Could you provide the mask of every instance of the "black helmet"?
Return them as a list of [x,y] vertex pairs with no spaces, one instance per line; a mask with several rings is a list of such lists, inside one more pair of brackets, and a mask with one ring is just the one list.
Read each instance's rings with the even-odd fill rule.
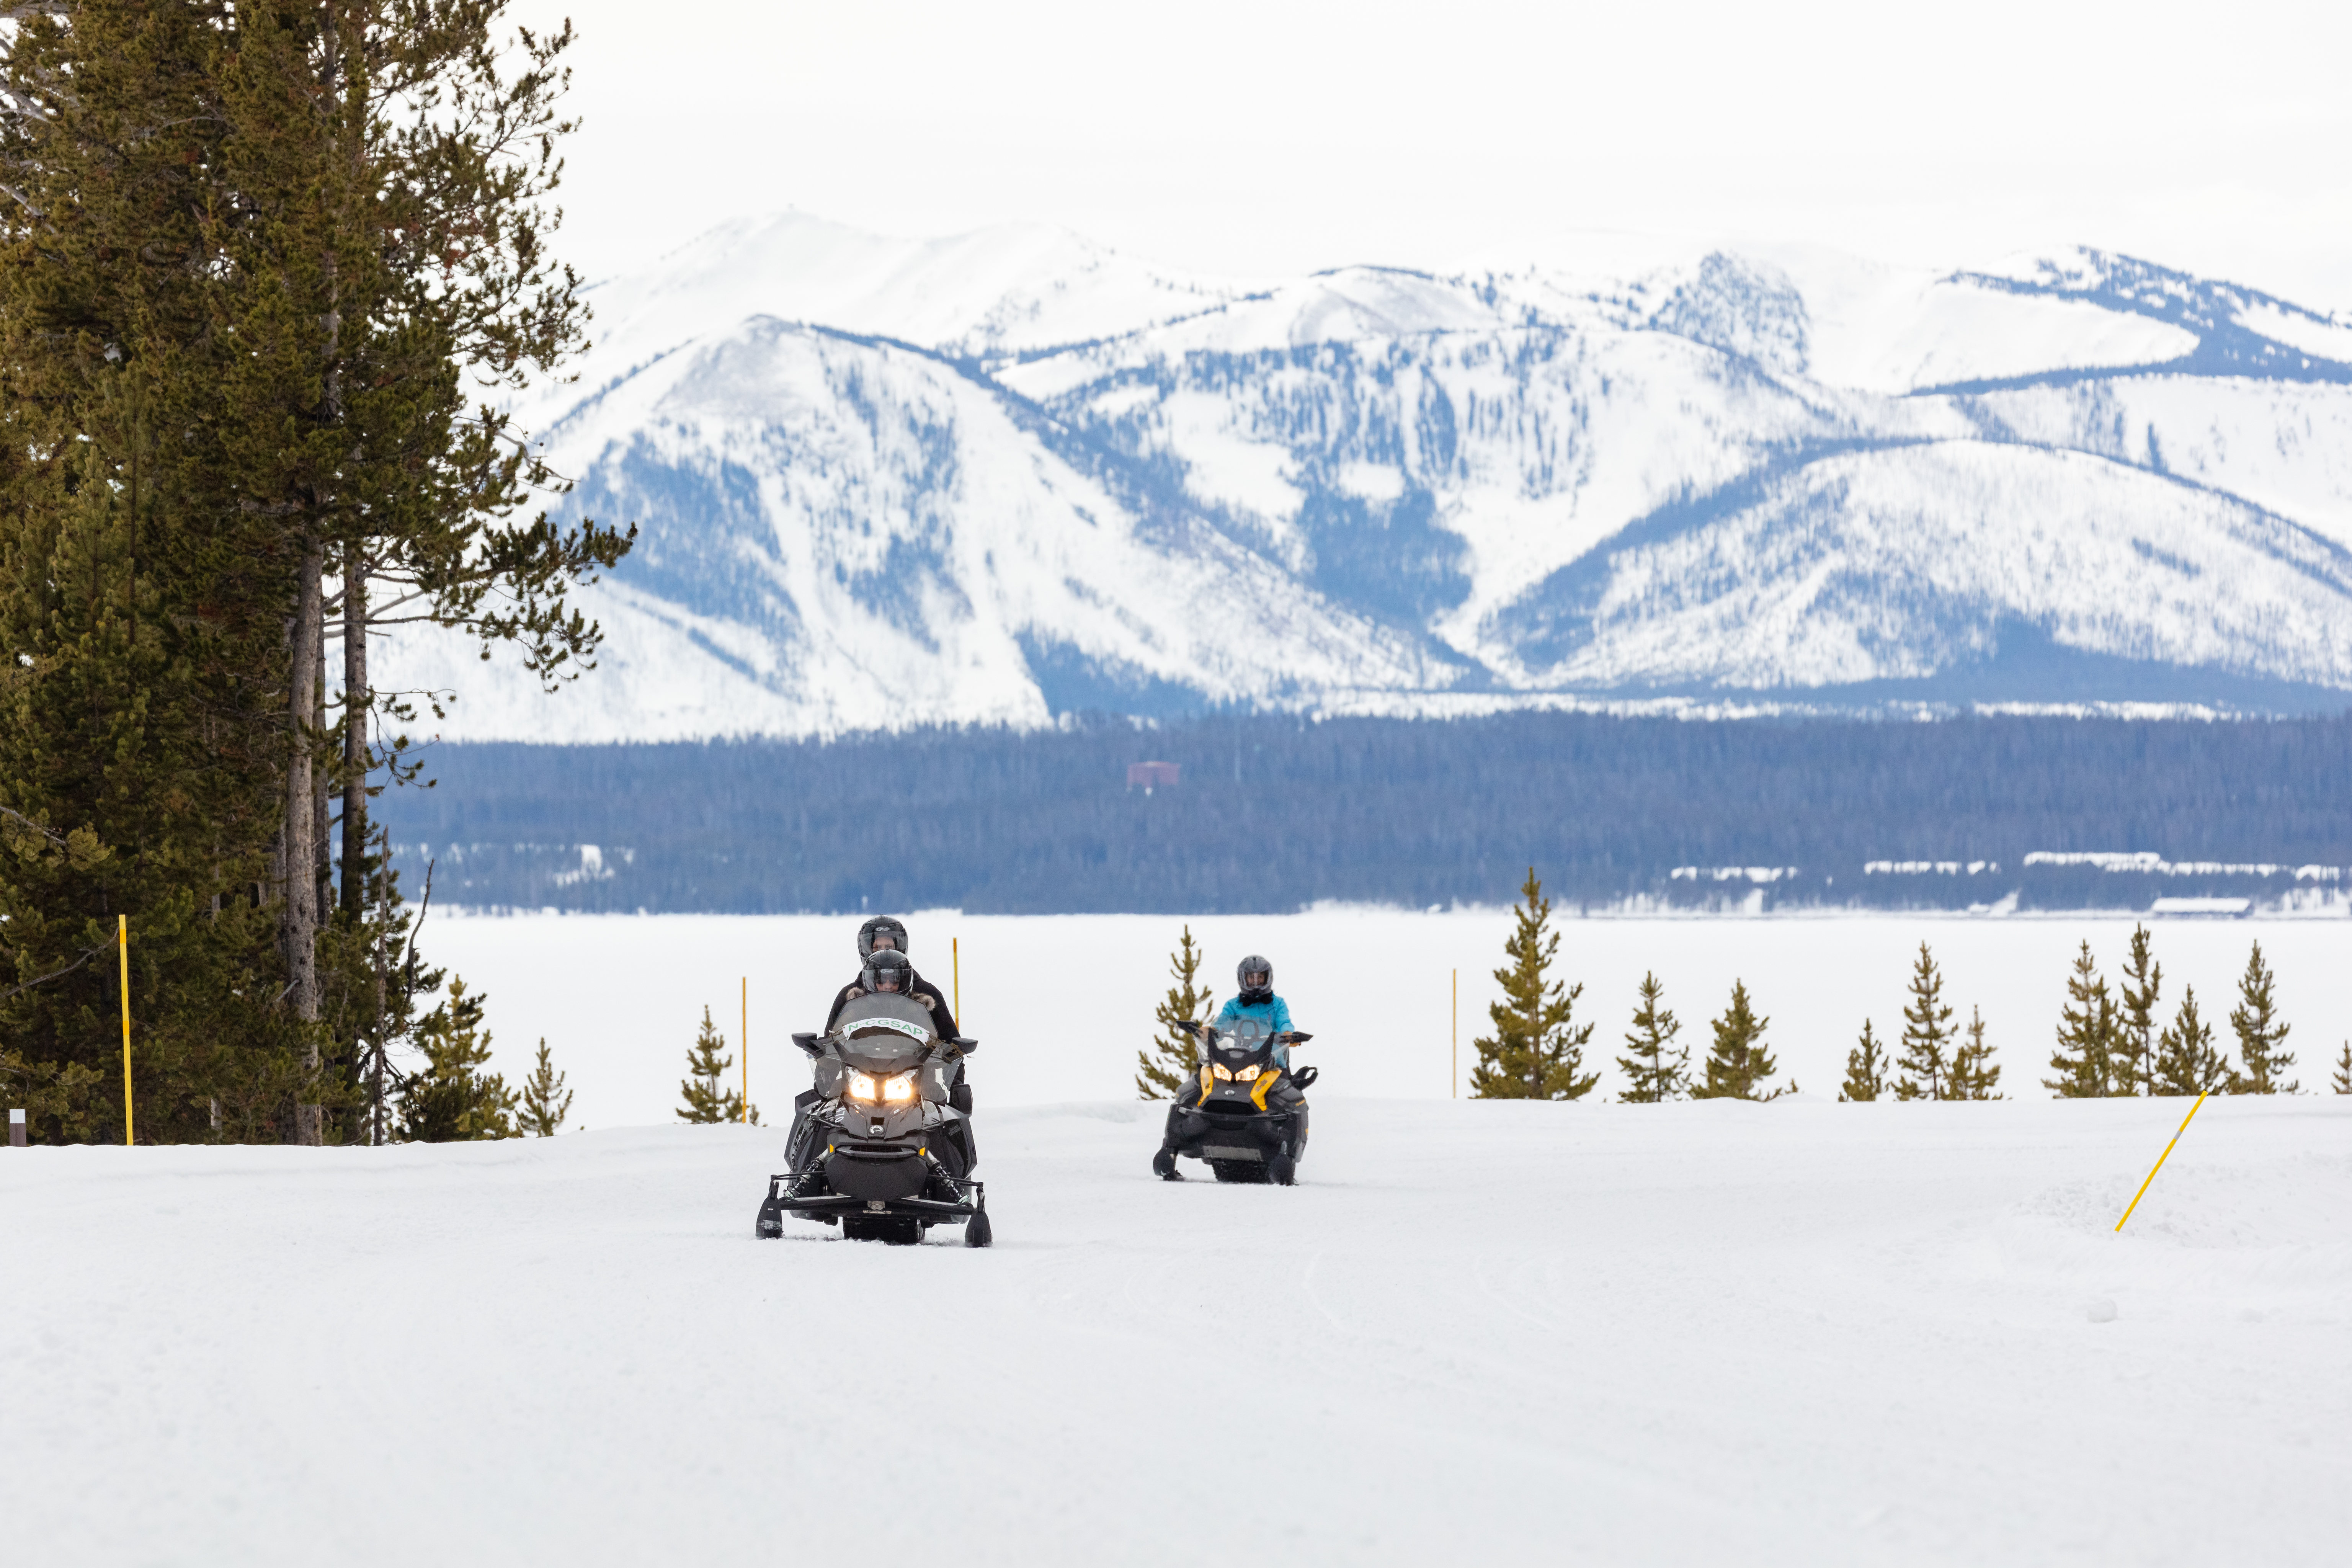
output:
[[877,916],[865,921],[858,930],[857,951],[862,959],[873,953],[875,939],[877,933],[887,933],[891,939],[892,947],[902,954],[908,951],[908,935],[904,924],[893,917]]
[[[1272,967],[1269,960],[1261,955],[1252,954],[1244,958],[1237,966],[1236,976],[1240,1002],[1245,1005],[1261,1004],[1273,1000]],[[1263,983],[1253,985],[1252,975],[1264,975]]]
[[861,971],[860,984],[868,993],[881,992],[887,989],[900,995],[908,994],[912,989],[913,967],[902,952],[886,949],[869,954]]

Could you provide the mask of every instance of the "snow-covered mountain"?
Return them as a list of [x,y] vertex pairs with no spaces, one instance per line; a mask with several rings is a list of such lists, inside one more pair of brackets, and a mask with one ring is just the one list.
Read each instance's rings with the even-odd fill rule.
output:
[[2352,325],[2249,289],[2089,249],[1950,273],[1889,268],[1823,252],[1582,237],[1435,274],[1357,266],[1293,279],[1222,280],[1148,266],[1057,230],[1011,226],[940,241],[887,240],[797,215],[723,226],[644,273],[594,289],[598,342],[573,382],[534,395],[518,412],[577,485],[562,511],[640,525],[638,549],[583,602],[610,634],[603,669],[550,702],[520,673],[436,637],[412,637],[391,660],[399,681],[460,690],[446,735],[562,740],[830,733],[947,721],[1040,724],[1074,707],[1168,715],[1215,704],[1427,714],[1530,703],[2206,702],[2285,709],[2352,700]]

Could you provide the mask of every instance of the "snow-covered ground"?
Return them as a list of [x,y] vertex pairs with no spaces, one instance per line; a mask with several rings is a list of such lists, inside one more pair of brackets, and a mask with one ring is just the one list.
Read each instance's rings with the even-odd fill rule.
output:
[[994,1563],[2331,1563],[2352,1531],[2345,1412],[2352,1406],[2352,1100],[2210,1102],[2122,1237],[2111,1226],[2179,1117],[2179,1102],[1557,1106],[1363,1100],[1321,1096],[1301,1187],[1164,1186],[1146,1172],[1154,1119],[1133,1101],[997,1109],[982,1125],[995,1249],[848,1244],[814,1225],[759,1244],[750,1226],[779,1137],[742,1128],[610,1130],[544,1142],[370,1150],[86,1148],[0,1152],[7,1289],[0,1290],[0,1532],[12,1563],[787,1563],[877,1559]]
[[[1587,1065],[1604,1069],[1599,1095],[1614,1098],[1622,1080],[1613,1065],[1645,969],[1659,973],[1696,1061],[1736,978],[1746,981],[1785,1082],[1832,1099],[1864,1016],[1888,1039],[1899,1035],[1909,970],[1922,940],[1932,945],[1960,1023],[1980,1005],[2011,1097],[2039,1098],[2075,944],[2087,938],[2114,985],[2134,921],[2130,917],[1802,916],[1563,919],[1560,973],[1584,987],[1578,1017],[1596,1023]],[[520,1082],[542,1035],[576,1092],[574,1121],[593,1129],[668,1121],[704,1005],[731,1043],[737,1038],[748,979],[752,1098],[773,1121],[807,1080],[789,1033],[819,1026],[831,995],[854,975],[856,917],[626,916],[448,917],[432,915],[422,946],[487,994],[499,1068]],[[1342,907],[1288,916],[1195,916],[1188,922],[1207,955],[1203,975],[1223,996],[1244,953],[1267,954],[1299,1026],[1318,1035],[1301,1058],[1321,1065],[1328,1092],[1406,1099],[1447,1097],[1453,1059],[1453,978],[1458,970],[1460,1071],[1466,1080],[1512,919],[1507,909],[1430,913]],[[909,916],[912,956],[926,976],[950,988],[961,952],[961,1022],[984,1043],[971,1068],[982,1104],[1024,1105],[1127,1097],[1184,920],[1165,916],[992,917],[940,912]],[[2305,1088],[2326,1087],[2326,1063],[2352,1032],[2352,932],[2338,918],[2152,921],[2167,1016],[2188,983],[2221,1039],[2252,942],[2262,941]]]

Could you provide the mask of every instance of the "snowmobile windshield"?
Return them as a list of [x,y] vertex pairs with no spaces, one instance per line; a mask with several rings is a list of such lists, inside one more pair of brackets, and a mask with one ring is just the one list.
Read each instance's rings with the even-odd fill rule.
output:
[[1230,1026],[1221,1031],[1218,1047],[1223,1052],[1238,1055],[1256,1055],[1267,1047],[1273,1031],[1270,1021],[1257,1017],[1244,1016],[1239,1018]]
[[843,1058],[867,1071],[900,1072],[919,1063],[935,1042],[930,1012],[908,997],[891,993],[873,993],[847,1001],[835,1024]]

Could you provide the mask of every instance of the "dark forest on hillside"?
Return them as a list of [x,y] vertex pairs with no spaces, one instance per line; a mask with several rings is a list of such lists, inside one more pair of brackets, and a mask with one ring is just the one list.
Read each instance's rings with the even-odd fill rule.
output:
[[[1109,718],[1046,732],[937,730],[818,743],[759,742],[579,747],[446,743],[425,753],[438,788],[393,791],[383,802],[413,889],[433,859],[436,898],[469,905],[601,910],[823,911],[947,907],[992,911],[1282,911],[1326,899],[1392,903],[1507,902],[1530,863],[1569,901],[1769,902],[1962,907],[2017,894],[2024,907],[2147,907],[2156,897],[2232,895],[2265,899],[2340,886],[2293,869],[2352,865],[2352,717],[2216,722],[1992,716],[1937,721],[1750,721],[1715,722],[1526,713],[1449,721],[1217,718],[1149,729]],[[2170,862],[2276,863],[2287,869],[2131,871],[2023,863],[2032,852],[2150,851]],[[1132,763],[1175,762],[1181,782],[1148,792],[1126,783]],[[1958,863],[1956,869],[1867,870],[1872,862]]]

